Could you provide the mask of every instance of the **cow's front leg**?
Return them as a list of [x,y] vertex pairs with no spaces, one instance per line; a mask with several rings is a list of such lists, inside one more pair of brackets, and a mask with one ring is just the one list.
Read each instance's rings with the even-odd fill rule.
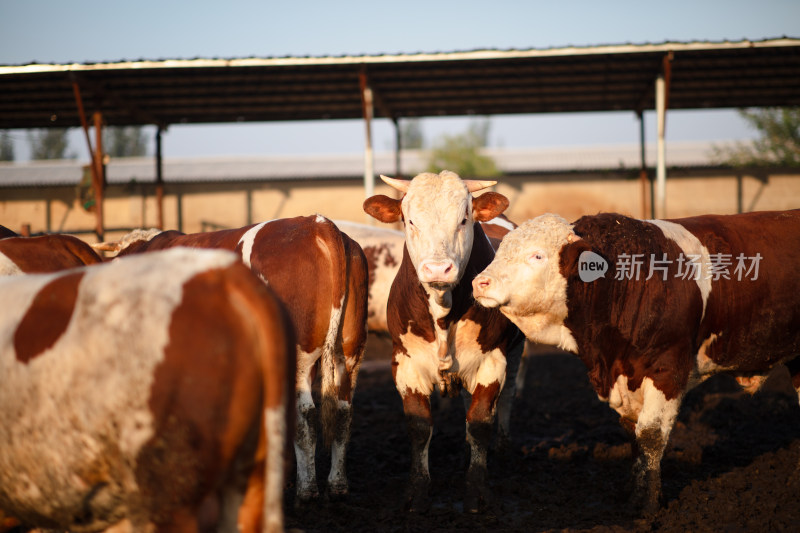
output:
[[472,400],[466,415],[467,442],[470,449],[470,462],[466,477],[464,508],[465,512],[478,513],[489,501],[489,495],[487,475],[487,453],[491,440],[493,423],[498,400],[505,380],[506,360],[501,353],[491,353],[481,364],[475,377],[474,384],[470,389]]
[[645,378],[642,383],[643,393],[643,402],[634,429],[637,452],[633,467],[633,488],[629,502],[641,509],[645,515],[655,513],[660,508],[661,486],[660,466],[666,445],[680,406],[680,397],[668,400],[663,392],[656,387],[650,378]]
[[406,492],[406,508],[412,512],[426,512],[429,507],[429,489],[431,481],[429,469],[429,447],[433,427],[429,396],[419,392],[406,391],[406,393],[401,393],[411,446],[411,464],[409,480]]
[[411,459],[410,474],[406,494],[406,508],[412,512],[425,512],[429,507],[429,497],[430,477],[428,455],[433,426],[430,403],[430,398],[437,372],[431,358],[429,366],[418,366],[410,356],[395,353],[392,367],[395,384],[402,400],[411,446]]
[[312,354],[298,353],[296,385],[296,427],[294,445],[296,460],[296,500],[295,505],[304,504],[319,497],[316,475],[315,454],[317,435],[316,429],[317,421],[317,411],[314,404],[311,389],[312,382],[314,378],[314,364],[317,360]]

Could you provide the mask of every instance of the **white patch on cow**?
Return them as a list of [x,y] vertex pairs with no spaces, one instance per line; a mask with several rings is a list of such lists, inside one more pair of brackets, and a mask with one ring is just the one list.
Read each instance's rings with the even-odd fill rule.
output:
[[263,532],[283,532],[283,514],[282,509],[284,477],[284,446],[287,430],[284,404],[278,406],[266,409],[264,413],[264,419],[267,442],[267,454],[265,467],[266,471],[266,481],[263,508],[264,522]]
[[[567,351],[578,354],[578,345],[571,331],[564,325],[562,321],[553,320],[554,316],[541,314],[529,316],[519,316],[503,313],[524,333],[530,341],[547,345],[556,346],[561,349]],[[502,313],[505,308],[500,308]]]
[[[251,256],[255,238],[258,233],[264,226],[271,221],[264,221],[254,226],[242,235],[239,240],[237,245],[242,244],[241,255],[241,260],[249,269],[251,266]],[[267,282],[262,276],[262,281]]]
[[463,387],[472,394],[478,385],[488,386],[494,383],[500,383],[501,389],[504,384],[506,373],[506,357],[499,348],[484,353],[477,341],[482,326],[470,320],[462,320],[456,324],[457,331],[455,351],[456,355],[456,364],[453,368],[461,378]]
[[696,370],[702,380],[711,375],[723,371],[728,370],[728,368],[719,365],[708,357],[707,352],[712,343],[722,336],[722,332],[711,335],[701,343],[696,356]]
[[[470,320],[463,320],[451,327],[456,331],[447,336],[448,344],[446,348],[447,354],[453,358],[449,370],[460,378],[462,385],[469,393],[473,393],[478,384],[487,386],[497,382],[503,387],[505,378],[506,360],[501,350],[497,349],[484,353],[477,341],[480,325]],[[411,333],[410,326],[408,332],[399,337],[408,354],[398,354],[395,381],[401,396],[411,393],[417,393],[427,396],[431,394],[435,386],[440,380],[441,363],[440,354],[442,347],[435,342],[429,342]]]
[[636,429],[637,436],[641,435],[641,430],[653,427],[659,427],[665,445],[672,428],[680,407],[680,397],[671,400],[667,400],[665,394],[656,387],[652,379],[645,377],[642,382],[643,405],[639,414]]
[[402,397],[410,393],[418,393],[428,397],[433,390],[434,384],[438,382],[439,368],[439,360],[435,345],[411,333],[409,325],[409,332],[402,334],[399,338],[409,356],[401,353],[396,356],[397,365],[395,377],[396,386]]
[[628,387],[628,377],[623,375],[619,375],[616,380],[609,393],[608,402],[609,406],[617,412],[622,417],[630,419],[634,421],[638,419],[644,400],[643,395],[643,391],[641,387],[634,391],[630,391]]
[[684,258],[688,260],[690,256],[700,256],[700,273],[695,280],[701,293],[703,307],[702,310],[701,321],[704,316],[709,295],[712,289],[710,274],[710,259],[708,249],[699,240],[695,235],[682,226],[676,223],[664,220],[646,220],[650,223],[658,227],[662,232],[664,236],[674,241],[683,252]]
[[318,223],[324,223],[328,222],[328,219],[322,215],[318,214],[316,214],[315,218],[315,222]]
[[4,254],[0,253],[0,276],[7,276],[20,275],[24,273],[13,261]]
[[155,228],[146,229],[138,228],[123,236],[117,243],[117,253],[118,253],[125,249],[135,242],[144,241],[149,241],[162,232],[162,230]]
[[489,224],[499,226],[504,228],[510,231],[515,229],[516,225],[509,220],[502,217],[496,217],[487,221],[482,224]]
[[[229,266],[237,259],[231,252],[179,248],[146,254],[84,269],[71,322],[53,345],[26,364],[18,361],[14,346],[14,332],[40,288],[62,274],[38,275],[0,279],[0,292],[3,296],[0,325],[0,373],[3,377],[0,402],[0,465],[15,465],[10,468],[0,467],[0,501],[12,493],[16,502],[45,516],[58,512],[77,515],[83,511],[86,494],[96,480],[81,478],[81,473],[106,469],[110,473],[102,490],[108,493],[95,498],[110,505],[101,515],[119,518],[122,505],[138,491],[134,472],[136,457],[143,443],[153,437],[153,421],[148,403],[155,370],[163,360],[172,314],[183,298],[183,283],[200,272]],[[91,526],[99,530],[112,524],[96,523]]]
[[669,434],[680,406],[680,399],[667,400],[665,394],[657,388],[651,378],[645,376],[640,387],[632,391],[628,387],[628,377],[620,374],[609,393],[608,404],[622,417],[636,422],[636,435],[641,434],[641,430],[652,427],[658,427],[665,439]]

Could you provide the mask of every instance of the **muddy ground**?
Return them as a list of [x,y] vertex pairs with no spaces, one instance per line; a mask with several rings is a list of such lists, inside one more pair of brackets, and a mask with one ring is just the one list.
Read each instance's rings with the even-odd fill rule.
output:
[[[354,402],[353,428],[348,464],[351,493],[347,499],[294,509],[293,483],[286,487],[287,528],[312,532],[363,532],[384,531],[435,532],[477,530],[492,531],[596,531],[712,531],[717,532],[800,531],[800,407],[785,374],[775,373],[755,397],[743,393],[732,379],[718,375],[687,394],[662,464],[664,503],[658,515],[643,520],[626,505],[625,487],[632,462],[630,444],[613,411],[599,401],[590,386],[582,363],[573,355],[546,351],[536,355],[529,366],[525,394],[514,405],[511,452],[489,455],[489,477],[494,499],[488,512],[477,516],[461,513],[466,461],[463,402],[434,398],[434,431],[430,447],[432,484],[430,513],[410,516],[403,508],[403,495],[409,467],[409,445],[400,399],[391,378],[388,342],[371,337],[365,364],[360,374]],[[320,480],[328,476],[324,457],[317,466]]]

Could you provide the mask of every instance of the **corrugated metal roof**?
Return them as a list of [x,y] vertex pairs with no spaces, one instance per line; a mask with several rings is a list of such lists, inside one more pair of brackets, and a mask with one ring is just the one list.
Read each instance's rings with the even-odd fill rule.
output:
[[107,125],[126,125],[361,118],[362,114],[359,74],[365,73],[376,97],[376,117],[410,117],[652,109],[655,105],[653,83],[666,56],[673,58],[669,108],[681,109],[800,105],[800,40],[791,37],[756,41],[633,44],[518,50],[480,50],[457,52],[352,56],[122,61],[113,63],[51,65],[41,64],[0,67],[0,128],[76,127],[80,125],[73,90],[73,81],[78,84],[88,113],[100,109]]
[[[362,154],[345,155],[277,156],[171,158],[164,159],[163,178],[166,183],[192,183],[258,181],[363,179],[364,159]],[[501,171],[507,174],[614,170],[639,168],[640,154],[638,145],[594,145],[527,149],[490,149],[485,152],[494,159]],[[80,181],[85,162],[65,160],[61,161],[37,161],[25,163],[0,163],[0,188],[11,187],[74,186]],[[112,159],[107,166],[107,180],[109,184],[150,183],[155,182],[155,163],[152,157]],[[709,158],[711,143],[674,142],[669,144],[667,152],[667,165],[671,167],[704,167],[712,164]],[[423,151],[409,150],[401,153],[401,170],[409,176],[425,170],[427,163],[427,153]],[[376,174],[393,175],[395,170],[394,153],[376,153],[374,160]],[[652,167],[655,161],[655,146],[646,145],[646,162]]]

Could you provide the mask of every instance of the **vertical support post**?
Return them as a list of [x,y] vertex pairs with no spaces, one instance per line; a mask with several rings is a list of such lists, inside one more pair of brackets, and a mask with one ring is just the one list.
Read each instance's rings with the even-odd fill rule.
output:
[[737,213],[741,214],[744,211],[743,206],[743,177],[741,173],[738,173],[736,177],[737,193]]
[[392,119],[395,129],[395,170],[394,177],[398,178],[402,178],[401,165],[402,141],[401,131],[398,118],[396,117]]
[[662,73],[656,80],[656,100],[657,122],[657,154],[655,199],[656,209],[655,214],[657,218],[664,218],[666,215],[666,174],[665,151],[665,130],[666,98],[665,81]]
[[655,193],[656,217],[661,218],[666,218],[666,166],[665,155],[666,147],[665,143],[666,111],[668,107],[671,72],[671,64],[674,54],[670,52],[662,59],[662,70],[656,80],[656,85],[657,137],[656,194]]
[[[365,122],[365,133],[366,137],[365,142],[364,179],[365,195],[366,198],[373,196],[374,192],[374,166],[371,129],[371,122],[374,115],[373,95],[367,79],[366,71],[363,68],[359,76],[360,85],[362,100],[362,109]],[[373,219],[371,217],[367,217],[371,224]]]
[[103,162],[102,123],[102,113],[96,110],[93,115],[95,132],[95,143],[94,160],[93,185],[96,203],[95,208],[96,225],[95,230],[98,240],[102,242],[104,239],[104,217],[103,206],[104,202],[105,170]]
[[158,125],[155,138],[156,146],[156,181],[155,185],[157,218],[157,229],[164,231],[163,202],[164,187],[163,178],[162,140],[162,127]]
[[646,161],[645,142],[645,133],[644,116],[643,111],[637,111],[637,115],[639,120],[640,130],[640,171],[639,176],[641,200],[641,218],[644,219],[648,217],[648,203],[647,199],[649,190],[650,196],[650,217],[654,219],[652,201],[652,186],[648,187],[649,183]]

